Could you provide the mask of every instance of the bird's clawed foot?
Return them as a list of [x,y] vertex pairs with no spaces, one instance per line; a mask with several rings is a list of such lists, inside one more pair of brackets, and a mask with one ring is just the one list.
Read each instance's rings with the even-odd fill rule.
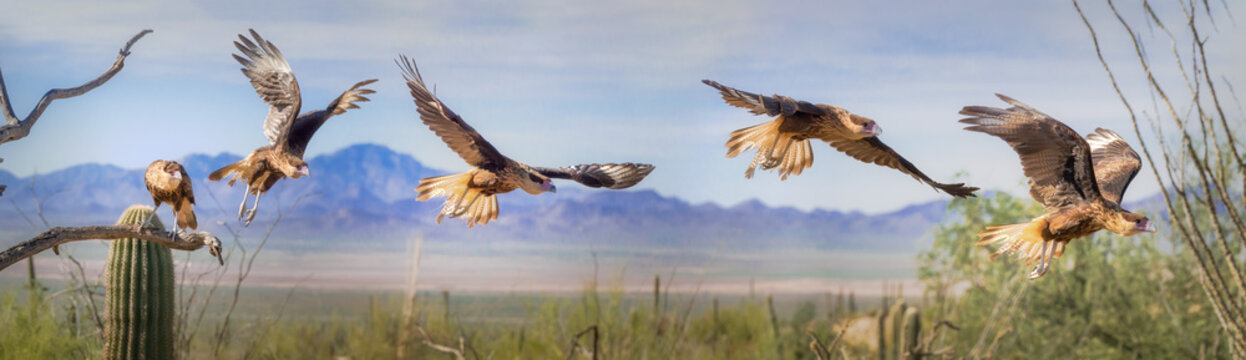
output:
[[244,227],[249,226],[255,217],[257,213],[257,209],[253,208],[251,209],[246,211],[247,215],[245,218],[245,220],[240,218],[241,219],[239,220],[244,222]]
[[244,192],[244,197],[241,202],[239,206],[238,213],[238,221],[242,221],[246,212],[246,206],[245,206],[249,197],[249,193],[248,192]]
[[1055,247],[1052,241],[1044,241],[1043,248],[1040,254],[1040,259],[1038,264],[1034,268],[1030,274],[1028,279],[1033,280],[1042,277],[1049,271],[1051,259],[1052,259]]
[[250,193],[244,193],[244,198],[240,204],[238,215],[238,220],[244,223],[244,227],[249,226],[257,214],[259,201],[262,194],[256,194],[253,206],[249,209],[246,208],[246,204]]

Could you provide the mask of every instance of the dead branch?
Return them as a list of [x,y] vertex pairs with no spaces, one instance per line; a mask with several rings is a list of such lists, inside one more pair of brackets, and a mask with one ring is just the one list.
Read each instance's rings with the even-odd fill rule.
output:
[[416,331],[420,333],[422,337],[422,343],[431,348],[438,351],[449,354],[454,355],[457,360],[466,360],[464,348],[465,349],[464,340],[461,336],[459,339],[459,348],[457,349],[447,346],[434,343],[426,331],[420,325],[415,325],[414,327]]
[[100,76],[77,87],[50,89],[24,119],[17,118],[11,104],[3,79],[2,73],[0,73],[0,107],[6,120],[6,124],[0,127],[0,144],[21,139],[27,136],[42,113],[53,100],[78,96],[90,91],[108,81],[123,68],[125,58],[129,55],[132,45],[145,35],[153,31],[149,29],[145,29],[132,37],[121,49],[113,65]]
[[[572,338],[572,345],[567,354],[567,359],[572,359],[579,349],[587,353],[581,354],[589,357],[593,360],[597,360],[599,352],[599,331],[597,325],[592,325],[576,334]],[[590,332],[592,333],[593,339],[593,346],[590,353],[583,347],[579,345],[579,339]]]
[[32,238],[22,242],[0,253],[0,271],[19,261],[30,257],[42,251],[67,242],[97,239],[108,240],[126,238],[134,238],[156,243],[174,249],[190,251],[207,246],[210,253],[220,259],[221,241],[208,232],[182,233],[175,234],[161,229],[144,228],[140,230],[138,224],[121,225],[68,227],[54,227]]

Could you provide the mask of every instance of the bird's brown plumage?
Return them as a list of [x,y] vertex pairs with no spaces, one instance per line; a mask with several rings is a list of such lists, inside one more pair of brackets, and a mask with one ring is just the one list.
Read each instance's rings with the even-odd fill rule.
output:
[[183,229],[197,229],[197,220],[193,210],[195,200],[190,178],[185,169],[178,163],[174,161],[156,160],[151,163],[146,170],[144,178],[146,187],[152,197],[154,206],[158,208],[164,202],[171,206],[175,215],[177,227]]
[[556,191],[551,178],[572,179],[587,186],[621,189],[635,185],[653,170],[653,165],[632,163],[610,164],[589,164],[560,168],[532,167],[504,156],[478,132],[437,98],[425,84],[415,63],[405,56],[401,56],[396,62],[400,68],[416,105],[422,122],[473,168],[467,172],[422,179],[417,187],[417,200],[422,201],[441,196],[447,197],[437,220],[438,224],[445,216],[463,218],[469,227],[498,219],[499,210],[496,195],[520,189],[533,195]]
[[[363,87],[378,80],[372,79],[358,82],[331,102],[322,110],[312,111],[299,115],[301,105],[301,95],[297,81],[286,59],[272,43],[263,39],[255,30],[250,30],[251,40],[240,34],[235,46],[244,56],[236,54],[232,56],[244,67],[240,70],[250,81],[259,96],[270,108],[263,124],[263,131],[270,144],[256,149],[242,160],[219,169],[209,174],[209,180],[217,182],[229,176],[228,182],[231,186],[240,179],[247,187],[239,213],[240,220],[247,213],[245,224],[249,225],[258,208],[258,199],[280,180],[287,177],[296,178],[309,174],[309,170],[302,158],[310,139],[329,118],[359,107],[356,103],[370,101],[364,96],[376,92]],[[244,211],[247,198],[252,194],[256,195],[256,203],[250,210]]]
[[903,157],[876,137],[880,130],[874,121],[836,106],[810,103],[779,95],[764,96],[732,88],[710,80],[703,80],[704,83],[718,90],[727,104],[746,109],[756,115],[775,116],[773,121],[733,131],[726,144],[728,157],[734,157],[752,148],[757,151],[746,172],[746,177],[751,178],[756,167],[766,170],[777,169],[782,180],[791,175],[798,175],[813,165],[813,156],[810,139],[818,139],[826,142],[834,148],[860,161],[896,169],[936,189],[957,197],[971,197],[978,188],[966,186],[962,183],[945,184],[934,181]]
[[995,255],[1012,252],[1031,263],[1039,262],[1030,278],[1036,278],[1045,274],[1052,258],[1060,256],[1068,242],[1104,229],[1126,236],[1153,230],[1147,217],[1121,209],[1119,203],[1126,187],[1140,168],[1141,164],[1136,154],[1123,139],[1110,130],[1102,129],[1084,139],[1066,125],[1031,107],[1007,96],[997,94],[998,98],[1013,106],[1005,109],[982,106],[966,106],[959,113],[970,117],[959,121],[970,125],[965,130],[987,133],[1005,140],[1019,156],[1024,173],[1030,180],[1030,195],[1045,207],[1047,213],[1027,223],[987,227],[980,235],[979,244],[995,243],[1000,245]]

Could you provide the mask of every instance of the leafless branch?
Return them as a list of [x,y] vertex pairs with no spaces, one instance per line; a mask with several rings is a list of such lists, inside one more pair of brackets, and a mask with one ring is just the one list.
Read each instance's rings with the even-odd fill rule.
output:
[[833,354],[849,328],[849,322],[845,320],[838,334],[830,346],[824,345],[820,338],[813,331],[809,331],[808,334],[813,340],[810,344],[811,349],[814,351],[816,357],[820,360],[830,360]]
[[184,233],[175,234],[161,229],[144,228],[140,230],[137,224],[123,225],[68,227],[54,227],[30,239],[24,241],[0,253],[0,271],[21,260],[58,245],[68,242],[95,239],[107,239],[135,238],[160,244],[173,249],[192,251],[207,246],[212,254],[219,257],[221,247],[219,239],[207,232]]
[[[215,337],[215,343],[213,353],[214,357],[220,357],[227,339],[226,336],[228,332],[230,323],[240,297],[241,284],[246,280],[250,273],[255,260],[259,253],[270,238],[274,230],[284,216],[291,212],[304,197],[318,193],[304,193],[297,197],[289,207],[279,212],[269,226],[265,235],[258,245],[256,249],[249,257],[244,248],[242,251],[242,258],[239,262],[239,274],[235,284],[232,301],[227,310],[224,316],[224,320],[220,326]],[[238,232],[225,224],[226,228],[233,233],[236,242],[241,249],[241,243],[238,239]]]
[[458,349],[448,346],[442,345],[432,342],[431,338],[425,330],[417,324],[414,328],[422,337],[422,343],[427,346],[435,350],[452,355],[458,360],[467,360],[464,354],[465,342],[461,336],[459,339],[459,347]]
[[[1237,264],[1237,259],[1227,241],[1229,233],[1220,220],[1221,213],[1226,211],[1240,243],[1246,243],[1242,231],[1246,229],[1246,223],[1235,209],[1241,198],[1232,196],[1227,190],[1229,172],[1224,168],[1236,166],[1236,174],[1246,178],[1246,165],[1237,149],[1232,127],[1228,123],[1212,81],[1204,50],[1207,38],[1200,36],[1195,16],[1198,12],[1193,2],[1181,6],[1191,38],[1193,72],[1204,76],[1186,80],[1191,105],[1197,112],[1198,123],[1191,124],[1190,114],[1183,116],[1177,112],[1170,98],[1152,72],[1147,55],[1137,34],[1111,1],[1106,1],[1112,13],[1129,36],[1152,96],[1152,103],[1158,108],[1160,101],[1165,105],[1181,141],[1179,146],[1170,147],[1165,144],[1164,135],[1156,125],[1156,137],[1160,146],[1149,146],[1142,136],[1135,111],[1120,88],[1110,66],[1104,59],[1097,35],[1075,0],[1074,6],[1089,32],[1099,59],[1110,81],[1128,112],[1146,160],[1160,185],[1166,208],[1171,217],[1175,235],[1183,239],[1195,256],[1200,276],[1199,281],[1212,306],[1221,327],[1231,341],[1233,353],[1239,357],[1246,355],[1246,317],[1243,313],[1241,299],[1230,287],[1230,279],[1239,292],[1246,288],[1246,278]],[[1203,95],[1205,86],[1215,111],[1205,110]],[[1152,149],[1160,156],[1167,176],[1161,176]],[[1225,144],[1218,143],[1217,124],[1225,137]],[[1208,246],[1212,239],[1220,246],[1218,253]],[[1186,175],[1192,171],[1194,176],[1193,181]],[[1201,144],[1202,152],[1195,148],[1195,144]],[[1210,22],[1210,11],[1204,2]],[[1217,265],[1217,256],[1224,262]],[[1206,217],[1196,214],[1205,211]],[[1213,116],[1219,116],[1218,125]]]
[[153,31],[146,29],[133,36],[121,49],[113,65],[100,76],[77,87],[50,89],[24,119],[17,118],[11,104],[3,79],[2,73],[0,73],[0,107],[6,120],[6,124],[0,127],[0,144],[21,139],[27,136],[42,113],[53,100],[78,96],[90,91],[106,82],[123,68],[125,58],[129,55],[132,45],[145,35]]
[[[89,306],[90,313],[98,331],[103,331],[104,326],[102,317],[100,316],[100,312],[94,299],[95,293],[93,287],[89,285],[82,264],[71,255],[65,256],[75,265],[78,272],[76,276],[80,278],[83,285],[82,288],[85,293],[83,296]],[[71,273],[71,277],[75,276]]]
[[599,331],[597,325],[592,325],[576,334],[572,337],[572,344],[570,349],[567,354],[567,359],[572,359],[578,350],[582,349],[578,342],[581,337],[591,332],[593,337],[593,344],[591,354],[583,354],[589,356],[593,360],[597,360],[599,352]]

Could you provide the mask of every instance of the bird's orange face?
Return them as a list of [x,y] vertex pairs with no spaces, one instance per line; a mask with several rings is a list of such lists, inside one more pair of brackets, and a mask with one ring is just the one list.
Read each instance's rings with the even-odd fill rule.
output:
[[1119,234],[1123,236],[1131,236],[1146,232],[1153,233],[1157,231],[1151,221],[1145,216],[1139,214],[1123,211],[1119,211],[1110,223],[1105,226],[1108,230]]
[[163,180],[165,181],[167,186],[174,186],[178,184],[183,178],[181,174],[184,168],[178,163],[173,161],[169,161],[162,169],[162,173],[166,175]]
[[526,192],[533,195],[537,195],[546,192],[556,193],[556,188],[550,178],[530,170],[525,172],[526,174],[522,178],[520,185],[521,188]]
[[279,165],[279,168],[284,175],[290,178],[298,178],[310,175],[310,171],[307,163],[303,160],[291,155],[286,155],[287,159],[284,163]]
[[882,129],[874,120],[853,114],[850,117],[849,129],[853,131],[858,138],[874,137],[882,133]]

